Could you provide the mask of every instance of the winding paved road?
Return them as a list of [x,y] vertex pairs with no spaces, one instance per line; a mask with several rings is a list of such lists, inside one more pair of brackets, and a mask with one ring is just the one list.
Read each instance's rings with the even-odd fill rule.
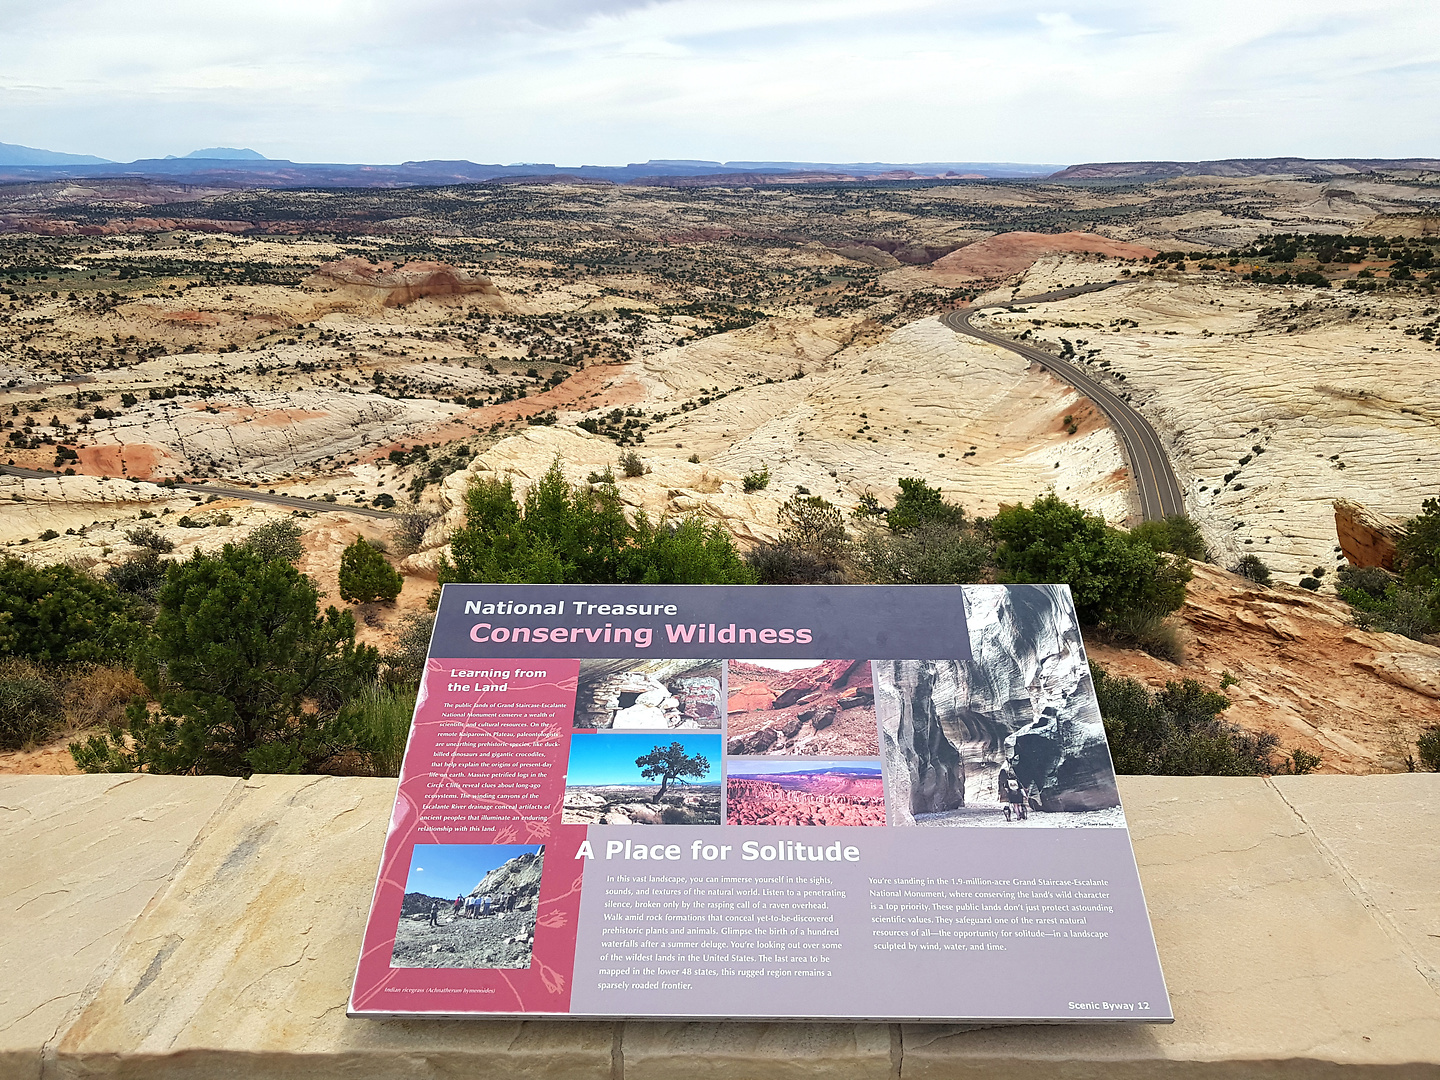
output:
[[[1102,412],[1121,437],[1132,474],[1138,486],[1143,520],[1155,520],[1185,512],[1183,496],[1168,458],[1154,429],[1144,417],[1126,401],[1079,366],[1060,359],[1045,350],[976,328],[970,321],[982,308],[949,311],[940,320],[952,330],[1011,351],[1039,365],[1089,398]],[[984,306],[1008,308],[1062,299],[1111,287],[1121,281],[1076,287]]]
[[[394,516],[391,512],[372,507],[328,502],[238,488],[216,484],[198,484],[178,481],[171,485],[173,489],[189,491],[195,493],[259,502],[297,509],[326,512],[345,512],[378,518],[390,518]],[[0,464],[0,473],[25,478],[45,479],[61,475],[55,472]],[[139,483],[155,483],[152,481],[133,481]]]

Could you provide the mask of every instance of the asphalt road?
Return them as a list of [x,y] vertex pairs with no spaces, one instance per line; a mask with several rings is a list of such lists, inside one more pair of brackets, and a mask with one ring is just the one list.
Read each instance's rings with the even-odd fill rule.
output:
[[[1155,520],[1185,512],[1183,496],[1168,458],[1154,429],[1144,417],[1126,401],[1079,366],[1060,359],[1047,351],[976,328],[970,321],[981,308],[950,311],[941,317],[941,321],[952,330],[1011,351],[1039,365],[1089,398],[1102,412],[1121,437],[1132,474],[1138,486],[1143,520]],[[984,307],[1016,307],[1062,299],[1111,287],[1122,282],[1110,282],[1070,288],[1013,300],[1002,304],[989,304]]]
[[[346,512],[377,518],[390,518],[394,516],[391,512],[372,507],[335,503],[214,484],[200,484],[176,481],[172,486],[174,490],[184,490],[195,493],[239,499],[310,511],[329,512]],[[52,471],[30,469],[0,464],[0,473],[25,478],[47,478],[61,475]],[[141,483],[153,483],[150,481],[135,481]]]

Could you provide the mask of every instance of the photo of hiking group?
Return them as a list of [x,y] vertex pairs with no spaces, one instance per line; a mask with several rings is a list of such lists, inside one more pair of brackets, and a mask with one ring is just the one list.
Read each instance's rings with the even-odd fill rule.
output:
[[544,856],[544,845],[445,844],[414,846],[391,958],[390,967],[490,969],[529,968],[532,958]]

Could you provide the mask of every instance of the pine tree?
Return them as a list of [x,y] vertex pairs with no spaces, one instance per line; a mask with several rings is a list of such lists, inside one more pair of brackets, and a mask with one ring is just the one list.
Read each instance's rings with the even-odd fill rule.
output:
[[339,586],[341,598],[348,603],[361,604],[382,600],[388,602],[395,600],[402,588],[402,577],[389,563],[381,552],[362,538],[358,538],[343,551],[339,573]]

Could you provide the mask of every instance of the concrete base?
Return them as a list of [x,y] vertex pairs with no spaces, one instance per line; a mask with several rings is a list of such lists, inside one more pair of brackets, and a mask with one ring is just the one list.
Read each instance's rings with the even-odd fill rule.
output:
[[1371,777],[1122,778],[1122,792],[1177,1020],[1173,1026],[972,1028],[928,1025],[347,1020],[346,1001],[395,785],[387,780],[274,776],[251,779],[106,776],[0,778],[0,1078],[261,1078],[402,1080],[470,1076],[661,1080],[1028,1077],[1103,1078],[1378,1075],[1440,1078],[1440,774]]

